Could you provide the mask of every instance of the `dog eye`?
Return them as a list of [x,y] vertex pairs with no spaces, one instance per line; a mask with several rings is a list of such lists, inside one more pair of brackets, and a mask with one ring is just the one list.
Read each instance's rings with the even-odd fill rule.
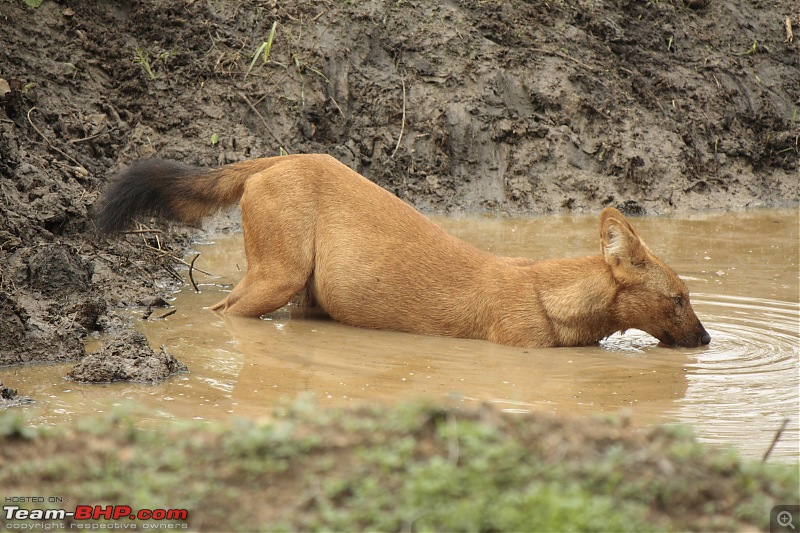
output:
[[672,298],[674,302],[677,307],[682,307],[683,305],[683,300],[681,296],[676,296]]

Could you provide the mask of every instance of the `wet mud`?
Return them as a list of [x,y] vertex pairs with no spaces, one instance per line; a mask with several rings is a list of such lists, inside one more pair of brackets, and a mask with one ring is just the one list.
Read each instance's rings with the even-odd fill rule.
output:
[[155,383],[179,372],[186,372],[188,367],[169,354],[162,346],[159,352],[155,352],[150,346],[146,337],[139,332],[125,332],[104,343],[103,347],[83,358],[67,375],[69,379],[83,383],[108,383],[118,381],[127,381],[141,383]]
[[[130,305],[156,310],[169,292],[182,284],[183,252],[203,228],[168,229],[145,220],[137,231],[110,242],[96,237],[90,213],[103,187],[114,174],[137,158],[156,156],[207,166],[287,152],[327,152],[426,212],[518,214],[593,211],[612,204],[629,214],[669,214],[703,210],[798,205],[798,115],[800,88],[798,43],[786,41],[784,19],[798,16],[791,1],[756,7],[742,0],[707,3],[693,10],[680,1],[503,3],[454,1],[353,2],[199,1],[179,4],[153,0],[113,3],[47,0],[36,10],[19,1],[0,4],[0,365],[76,361],[86,356],[85,339],[128,330],[131,322],[117,310]],[[277,21],[270,57],[253,57]],[[214,230],[236,227],[235,218],[214,221]]]

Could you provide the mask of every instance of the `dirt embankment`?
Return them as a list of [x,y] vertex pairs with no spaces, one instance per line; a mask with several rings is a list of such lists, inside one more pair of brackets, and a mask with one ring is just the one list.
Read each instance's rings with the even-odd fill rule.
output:
[[[155,155],[197,165],[214,165],[284,152],[328,152],[415,205],[428,210],[536,213],[617,206],[629,213],[665,213],[697,209],[797,205],[800,90],[800,45],[787,41],[786,19],[800,27],[794,2],[707,1],[700,9],[688,9],[681,0],[592,2],[584,1],[525,2],[437,1],[216,2],[211,0],[103,2],[45,0],[36,10],[19,1],[0,1],[0,364],[79,359],[84,355],[82,337],[123,327],[110,309],[123,304],[154,306],[177,279],[176,260],[191,233],[143,231],[110,243],[95,238],[89,213],[107,179],[133,159]],[[267,60],[263,49],[274,23],[275,30]]]

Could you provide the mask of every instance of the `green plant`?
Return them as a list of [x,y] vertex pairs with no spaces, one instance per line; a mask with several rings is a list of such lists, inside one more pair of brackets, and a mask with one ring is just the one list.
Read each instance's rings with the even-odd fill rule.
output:
[[245,81],[256,64],[259,57],[263,54],[263,64],[266,64],[268,61],[274,38],[277,26],[277,20],[274,21],[268,37],[267,41],[262,42],[256,51],[244,77]]
[[757,41],[753,41],[752,45],[747,51],[740,53],[735,54],[736,56],[740,56],[751,55],[755,54],[758,48],[758,44]]
[[152,79],[156,79],[157,77],[156,73],[152,69],[149,58],[149,53],[145,50],[141,48],[137,47],[134,50],[134,54],[133,63],[141,65],[143,69],[148,75]]
[[25,4],[33,8],[37,8],[41,6],[43,0],[24,0]]

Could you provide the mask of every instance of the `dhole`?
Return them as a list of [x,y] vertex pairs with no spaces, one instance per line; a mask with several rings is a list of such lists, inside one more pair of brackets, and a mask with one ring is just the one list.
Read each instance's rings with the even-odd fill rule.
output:
[[327,155],[289,155],[242,162],[207,171],[163,160],[138,161],[107,189],[96,220],[103,234],[128,229],[136,215],[150,215],[192,224],[239,199],[248,269],[244,278],[227,297],[210,309],[236,315],[256,317],[280,308],[296,297],[304,305],[317,306],[333,318],[350,325],[454,337],[483,339],[502,344],[535,347],[590,345],[617,331],[638,327],[667,345],[690,347],[709,344],[710,338],[691,307],[686,286],[671,269],[653,254],[620,212],[608,207],[600,214],[601,255],[578,258],[537,261],[494,256],[452,236],[403,201]]

